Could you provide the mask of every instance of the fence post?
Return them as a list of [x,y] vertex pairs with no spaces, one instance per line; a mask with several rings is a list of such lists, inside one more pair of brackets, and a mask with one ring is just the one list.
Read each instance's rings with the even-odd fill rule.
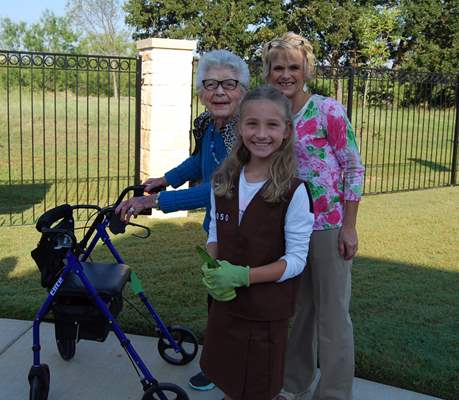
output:
[[140,171],[141,149],[141,103],[142,81],[142,60],[141,56],[137,56],[136,63],[136,105],[135,112],[136,116],[135,125],[135,172],[134,181],[136,185],[141,183]]
[[[156,38],[149,38],[137,42],[137,47],[142,59],[142,84],[140,142],[140,177],[143,181],[147,177],[159,177],[182,162],[189,157],[189,128],[190,128],[192,72],[193,52],[196,48],[197,41]],[[153,217],[158,218],[185,216],[187,212],[164,213],[154,210]],[[180,188],[187,188],[187,183]]]
[[349,72],[350,70],[349,77],[348,88],[347,109],[347,113],[349,121],[353,120],[352,119],[352,115],[353,97],[354,76],[354,68],[350,66]]
[[457,175],[456,170],[457,172],[458,153],[459,131],[459,73],[456,78],[455,96],[456,102],[455,109],[456,113],[455,120],[455,127],[453,143],[452,159],[451,166],[451,185],[457,185]]

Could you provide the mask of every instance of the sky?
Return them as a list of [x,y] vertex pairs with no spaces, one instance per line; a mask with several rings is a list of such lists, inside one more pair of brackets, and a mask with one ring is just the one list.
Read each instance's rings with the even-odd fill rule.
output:
[[58,16],[63,16],[65,13],[65,8],[66,0],[0,0],[0,17],[8,17],[15,22],[24,21],[30,24],[38,21],[45,9],[48,9]]

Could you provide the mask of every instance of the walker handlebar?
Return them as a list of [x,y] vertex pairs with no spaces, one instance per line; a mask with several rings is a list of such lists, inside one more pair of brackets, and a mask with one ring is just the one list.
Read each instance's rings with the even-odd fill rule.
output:
[[78,209],[95,209],[100,211],[102,209],[95,205],[76,205],[72,206],[68,204],[64,204],[48,210],[40,216],[36,224],[37,231],[41,232],[45,229],[50,229],[53,224],[61,219],[65,219],[72,220],[73,210]]
[[[134,186],[129,186],[124,189],[120,194],[115,204],[115,209],[123,200],[123,199],[129,191],[133,191],[134,193],[134,197],[140,197],[144,195],[145,189],[147,185],[132,185]],[[166,189],[166,187],[164,186],[159,186],[152,189],[148,192],[150,194],[157,193]]]
[[61,219],[66,218],[72,218],[72,207],[68,204],[63,204],[47,211],[40,216],[36,224],[36,228],[39,232],[43,232],[43,228],[49,229],[53,223]]
[[[139,197],[143,196],[146,185],[133,185],[125,188],[120,194],[115,204],[107,207],[102,208],[96,205],[75,205],[63,204],[46,211],[39,218],[36,224],[36,228],[39,232],[43,232],[45,230],[49,230],[54,223],[63,219],[67,219],[73,223],[73,217],[72,219],[73,210],[78,209],[93,209],[98,211],[102,214],[107,215],[113,212],[116,207],[121,203],[128,192],[133,191],[134,193],[134,197]],[[149,193],[156,193],[165,189],[165,186],[160,186],[151,190]],[[151,209],[146,209],[141,213],[151,214]]]

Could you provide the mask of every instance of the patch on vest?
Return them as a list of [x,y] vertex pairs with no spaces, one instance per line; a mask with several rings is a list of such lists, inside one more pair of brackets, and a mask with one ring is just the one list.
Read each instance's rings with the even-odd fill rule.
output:
[[215,214],[216,221],[227,222],[229,222],[230,218],[230,217],[229,213],[217,212]]

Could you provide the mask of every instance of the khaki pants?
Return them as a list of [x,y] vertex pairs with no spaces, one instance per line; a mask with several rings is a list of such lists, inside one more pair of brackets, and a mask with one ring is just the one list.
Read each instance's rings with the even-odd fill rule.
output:
[[349,310],[351,294],[351,271],[352,261],[345,261],[338,253],[338,229],[332,230],[314,231],[311,238],[307,267],[300,286],[296,311],[288,341],[284,379],[284,391],[296,394],[307,392],[315,378],[317,371],[317,353],[319,358],[320,372],[320,380],[314,394],[314,399],[327,400],[351,400],[354,371],[354,354],[353,331]]

